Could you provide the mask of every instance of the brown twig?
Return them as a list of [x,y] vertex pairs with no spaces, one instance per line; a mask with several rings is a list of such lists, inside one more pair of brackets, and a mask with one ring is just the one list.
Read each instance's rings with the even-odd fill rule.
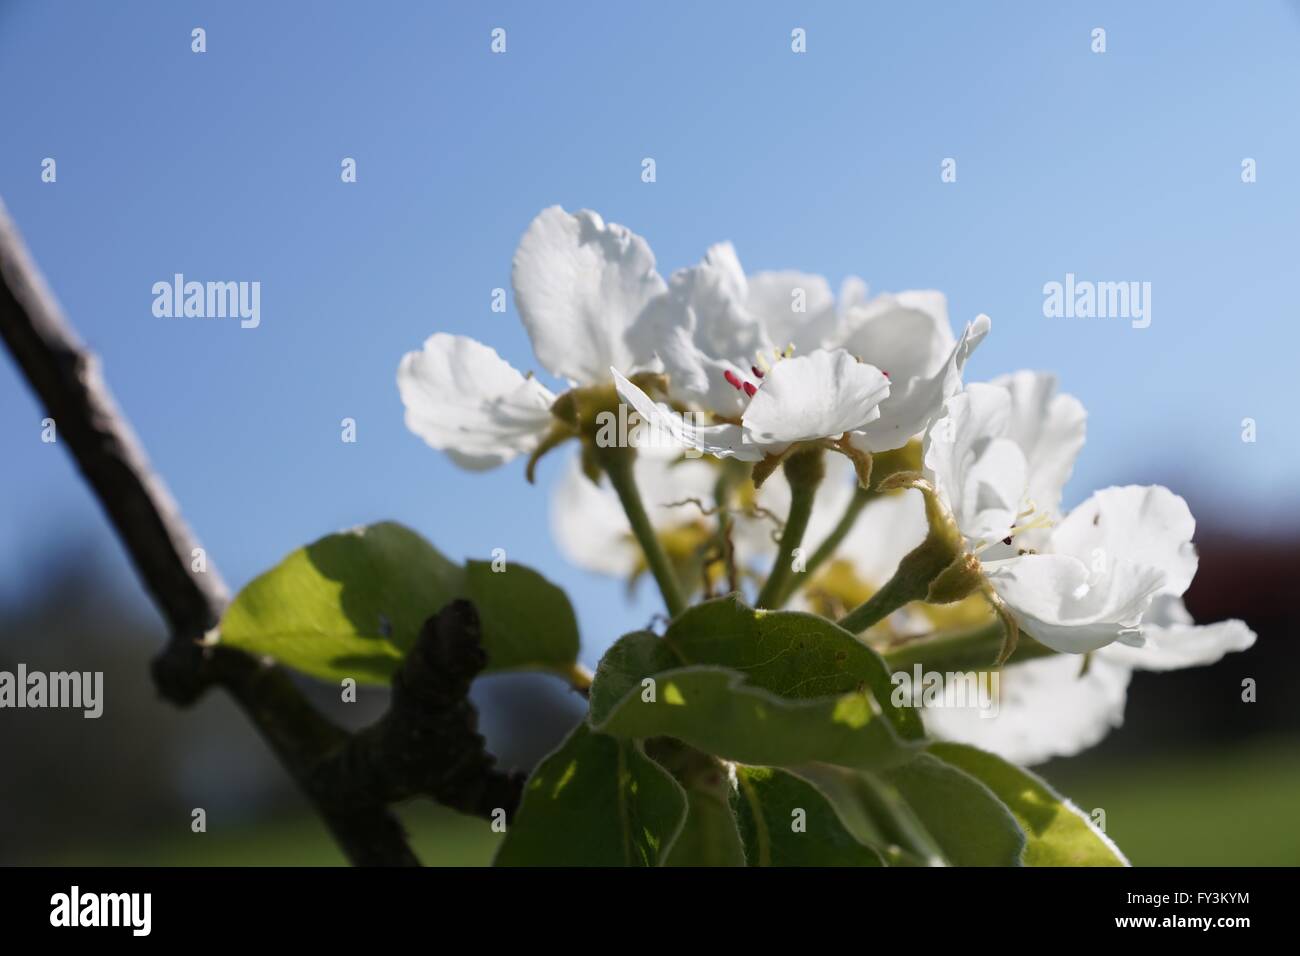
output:
[[[357,741],[314,710],[284,670],[234,649],[201,640],[218,623],[229,596],[212,560],[193,561],[198,544],[104,384],[96,358],[81,344],[37,270],[4,206],[0,201],[0,335],[38,397],[120,537],[140,577],[168,624],[171,639],[151,668],[161,695],[181,706],[192,704],[209,686],[221,686],[233,696],[312,803],[351,862],[374,865],[418,865],[400,825],[386,806],[394,794],[349,778],[338,769],[354,762]],[[469,793],[491,792],[498,802],[518,799],[517,781],[494,770],[471,723],[467,738],[456,743],[456,754],[470,760],[454,783]],[[467,701],[438,698],[456,715],[444,726],[465,729]],[[447,785],[431,796],[472,812],[455,786]],[[471,663],[461,668],[477,674],[472,645],[476,629],[472,641],[453,642]],[[399,705],[404,690],[398,685],[394,694]],[[422,755],[438,767],[437,754]]]
[[523,775],[500,773],[477,731],[477,712],[467,698],[471,682],[488,662],[481,644],[479,617],[471,602],[456,599],[426,621],[393,680],[393,699],[389,710],[379,721],[355,735],[320,770],[320,783],[341,798],[356,793],[362,802],[377,797],[392,802],[423,794],[461,812],[488,818],[504,811],[505,820],[511,819],[522,795]]

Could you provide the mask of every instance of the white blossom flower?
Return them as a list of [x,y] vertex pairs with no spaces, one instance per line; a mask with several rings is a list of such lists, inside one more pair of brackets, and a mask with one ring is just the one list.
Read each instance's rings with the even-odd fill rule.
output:
[[[556,205],[543,211],[531,222],[514,255],[512,278],[516,304],[541,367],[573,386],[608,384],[610,366],[629,372],[652,364],[653,354],[637,352],[626,334],[647,304],[666,289],[648,244],[641,237],[586,210],[571,215]],[[467,337],[438,333],[426,340],[422,351],[408,353],[400,363],[397,378],[408,427],[431,446],[444,451],[461,466],[474,469],[491,468],[536,449],[553,423],[548,410],[557,396],[531,377],[520,374],[491,348]]]
[[986,575],[1021,627],[1041,643],[1066,653],[1085,653],[1116,641],[1142,647],[1142,618],[1156,595],[1163,592],[1180,597],[1192,580],[1197,560],[1191,541],[1195,523],[1184,500],[1162,486],[1127,486],[1102,489],[1069,513],[1048,535],[1043,551],[984,563]]
[[[838,310],[824,278],[797,272],[761,273],[747,279],[730,243],[713,246],[699,265],[673,273],[668,289],[644,311],[629,335],[640,351],[657,353],[669,380],[669,398],[676,404],[711,414],[719,423],[700,427],[665,408],[658,409],[636,388],[619,391],[638,412],[678,437],[683,444],[714,455],[752,461],[779,454],[795,442],[844,437],[858,453],[893,450],[922,432],[939,412],[944,399],[959,388],[962,366],[990,328],[984,315],[967,327],[960,342],[953,341],[942,294],[918,291],[868,300],[861,280],[846,281]],[[781,401],[759,400],[769,392]]]
[[879,417],[879,403],[889,392],[889,381],[878,368],[861,362],[842,349],[834,352],[820,351],[779,361],[752,394],[737,424],[697,425],[663,404],[658,404],[616,370],[612,370],[620,396],[651,426],[672,436],[683,445],[717,457],[756,462],[768,456],[779,456],[797,443],[842,438]]
[[1059,520],[1061,493],[1084,437],[1085,413],[1076,399],[1056,393],[1052,376],[1023,372],[987,384],[973,384],[947,402],[945,412],[927,434],[924,459],[927,475],[979,563],[997,599],[1023,630],[1053,650],[1077,654],[1096,650],[1117,641],[1139,648],[1143,643],[1143,618],[1157,593],[1180,597],[1189,585],[1197,563],[1191,540],[1195,524],[1185,501],[1166,488],[1130,486],[1102,489]]

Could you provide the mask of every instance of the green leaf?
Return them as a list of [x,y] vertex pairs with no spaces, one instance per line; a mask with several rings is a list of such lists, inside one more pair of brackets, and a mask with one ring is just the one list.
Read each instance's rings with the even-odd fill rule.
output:
[[598,663],[590,692],[590,710],[592,723],[600,723],[632,690],[641,691],[644,680],[688,662],[683,662],[663,639],[648,631],[628,633],[613,644]]
[[426,620],[453,599],[464,597],[474,602],[480,618],[482,644],[488,659],[485,673],[513,670],[549,670],[567,677],[574,667],[580,643],[574,612],[564,592],[527,567],[513,563],[498,574],[488,562],[471,561],[463,568],[447,559],[417,533],[399,524],[386,522],[327,536],[294,552],[243,589],[228,608],[220,625],[222,642],[258,655],[269,656],[299,671],[333,682],[350,677],[362,683],[387,684]]
[[926,753],[909,762],[874,774],[818,764],[796,768],[795,772],[817,787],[834,807],[848,830],[862,842],[877,848],[888,863],[906,865],[1019,866],[1026,838],[1010,812],[991,791],[974,778]]
[[665,865],[672,867],[740,867],[745,865],[745,853],[732,809],[726,799],[720,800],[716,794],[691,789],[687,791],[688,809],[685,823],[678,837],[669,850]]
[[501,572],[493,571],[491,562],[470,560],[465,567],[466,595],[477,607],[482,627],[482,642],[489,658],[485,673],[513,670],[546,670],[565,675],[572,670],[579,651],[579,632],[573,608],[564,591],[528,567],[510,562]]
[[793,773],[815,788],[831,805],[842,824],[860,842],[875,849],[885,863],[892,866],[948,866],[944,852],[896,789],[870,773],[824,764],[809,764],[794,768]]
[[949,862],[959,866],[1019,866],[1027,839],[1011,812],[988,787],[962,770],[928,754],[922,754],[907,764],[882,771],[880,777],[895,788],[938,845]]
[[225,613],[220,628],[222,642],[258,655],[270,655],[288,666],[323,679],[335,681],[350,677],[364,683],[387,683],[426,619],[459,594],[464,573],[418,534],[396,523],[382,523],[324,537],[289,554],[280,564],[255,579],[240,592]]
[[651,688],[634,687],[606,713],[590,715],[596,730],[624,738],[675,737],[705,752],[744,764],[782,767],[818,761],[865,769],[888,766],[908,759],[916,745],[899,741],[888,722],[877,717],[869,694],[856,692],[809,701],[784,699],[768,691],[746,684],[743,673],[716,667],[686,667],[658,673]]
[[639,742],[620,741],[592,731],[585,723],[579,725],[556,751],[542,761],[530,777],[519,808],[495,857],[494,866],[641,866],[661,864],[684,825],[687,808],[686,794],[670,773],[646,756]]
[[1071,802],[1059,794],[1039,777],[994,755],[966,745],[937,742],[930,747],[930,752],[950,765],[957,767],[979,780],[1000,798],[1015,816],[1027,837],[1023,860],[1027,866],[1125,866],[1129,863],[1118,847]]
[[919,740],[925,735],[917,709],[895,707],[891,699],[893,687],[888,666],[873,650],[831,622],[808,613],[759,611],[748,607],[731,596],[693,606],[673,621],[662,639],[644,631],[628,635],[614,645],[600,664],[592,694],[593,719],[598,720],[633,687],[643,679],[669,668],[694,665],[710,665],[742,672],[748,683],[784,698],[801,700],[836,696],[865,689],[869,690],[885,716],[904,740]]
[[752,866],[818,867],[823,866],[882,866],[883,862],[880,855],[851,834],[828,801],[815,787],[791,774],[774,768],[736,767],[739,795],[737,816],[748,862]]
[[744,850],[738,831],[732,803],[733,791],[727,769],[718,759],[675,740],[661,737],[644,742],[647,756],[672,775],[685,790],[688,806],[685,823],[666,856],[665,865],[680,867],[707,866],[745,866]]

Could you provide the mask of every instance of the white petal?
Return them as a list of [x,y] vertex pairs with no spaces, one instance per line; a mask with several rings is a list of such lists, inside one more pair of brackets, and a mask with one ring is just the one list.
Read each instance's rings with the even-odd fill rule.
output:
[[1013,442],[1004,438],[995,438],[988,442],[966,470],[956,513],[963,516],[958,525],[977,550],[1010,535],[1025,492],[1028,469],[1022,450]]
[[942,368],[955,344],[949,323],[946,300],[941,292],[924,290],[881,295],[865,303],[846,310],[842,327],[835,344],[846,349],[859,358],[884,370],[900,385],[915,377],[931,377]]
[[748,278],[747,307],[762,323],[773,346],[783,349],[792,343],[797,354],[831,346],[838,322],[834,299],[829,285],[824,277],[795,271],[760,272]]
[[997,594],[1002,598],[1021,627],[1041,643],[1062,653],[1079,654],[1101,648],[1117,640],[1140,643],[1137,625],[1164,582],[1164,573],[1157,568],[1118,561],[1099,577],[1090,573],[1089,567],[1076,557],[1062,554],[1033,554],[1002,561],[984,563],[984,571]]
[[405,354],[398,368],[397,381],[404,407],[406,426],[435,448],[446,451],[460,466],[475,470],[495,467],[519,454],[532,451],[551,425],[550,407],[556,397],[535,379],[526,378],[489,347],[467,337],[438,333],[426,340],[422,351]]
[[599,215],[586,209],[572,215],[556,205],[536,216],[523,237],[514,256],[512,278],[517,306],[539,361],[550,373],[582,385],[607,381],[606,369],[612,365],[628,372],[650,360],[649,354],[635,354],[626,339],[627,331],[649,301],[665,290],[665,283],[655,270],[655,259],[646,241],[620,225],[604,223]]
[[637,354],[658,354],[669,377],[673,400],[729,417],[739,417],[749,400],[745,393],[726,381],[727,371],[744,379],[754,378],[749,371],[759,350],[770,347],[759,320],[745,308],[748,284],[733,247],[728,242],[712,246],[698,265],[673,273],[667,291],[649,303],[629,332],[629,340]]
[[863,429],[860,436],[854,435],[854,445],[864,451],[886,451],[901,447],[914,436],[923,432],[941,415],[944,402],[960,389],[962,371],[967,360],[989,331],[991,323],[987,316],[981,315],[966,327],[961,338],[934,371],[902,378],[886,365],[881,367],[890,372],[891,382],[895,383],[888,398],[881,406],[881,415],[878,421]]
[[839,436],[875,419],[879,414],[878,405],[888,395],[889,381],[878,368],[858,361],[845,350],[819,351],[782,360],[771,369],[742,417],[743,424],[756,441],[781,449],[797,441]]
[[923,716],[928,731],[940,738],[966,743],[995,753],[1015,763],[1035,764],[1053,757],[1074,755],[1098,743],[1113,728],[1122,725],[1130,669],[1094,657],[1086,674],[1081,674],[1083,661],[1078,656],[1058,655],[1008,666],[1001,673],[1001,695],[996,717],[982,717],[979,711],[967,708],[926,708]]
[[[668,375],[672,396],[675,401],[729,418],[739,418],[750,400],[746,394],[727,380],[727,373],[731,372],[739,381],[753,378],[748,368],[743,368],[728,358],[718,358],[705,353],[692,338],[693,332],[690,324],[674,324],[678,319],[666,322],[660,318],[694,314],[681,310],[665,296],[648,305],[643,317],[654,320],[653,327],[659,329],[655,339],[655,351]],[[638,322],[638,330],[644,331],[652,326]]]
[[1202,626],[1195,626],[1180,598],[1169,595],[1158,595],[1144,618],[1142,627],[1145,643],[1141,648],[1115,644],[1102,649],[1098,654],[1107,660],[1141,669],[1162,671],[1213,664],[1230,652],[1246,650],[1255,643],[1256,635],[1243,621],[1232,619]]
[[1052,514],[1058,510],[1062,491],[1085,439],[1086,413],[1081,403],[1071,395],[1056,393],[1057,384],[1055,376],[1040,372],[1022,371],[993,380],[992,384],[1006,388],[1011,396],[1011,409],[1005,434],[1021,447],[1027,460],[1029,472],[1027,494],[1041,513]]
[[700,265],[674,273],[670,286],[671,296],[683,304],[692,315],[696,343],[708,356],[739,360],[751,355],[766,343],[760,322],[746,308],[748,283],[733,246],[729,243],[720,243],[710,247]]
[[1165,574],[1165,588],[1169,594],[1180,595],[1188,588],[1197,568],[1198,559],[1191,541],[1196,524],[1184,499],[1162,486],[1123,486],[1102,489],[1074,509],[1053,531],[1050,538],[1052,551],[1072,555],[1091,565],[1126,561],[1161,569]]
[[854,275],[849,275],[841,283],[837,309],[841,317],[845,319],[852,310],[864,305],[868,302],[868,285],[861,277]]
[[[1011,443],[1002,440],[1010,415],[1010,394],[1004,389],[981,383],[974,383],[947,400],[943,414],[927,431],[924,443],[924,465],[941,498],[947,505],[962,532],[973,541],[1006,535],[1008,509],[1014,509],[1023,495],[1027,469],[1022,456]],[[981,464],[986,455],[990,461]]]
[[611,367],[610,371],[613,376],[619,395],[632,407],[651,430],[655,443],[660,443],[657,436],[666,435],[683,448],[693,448],[719,458],[734,457],[743,461],[758,461],[764,457],[764,450],[748,440],[747,432],[740,426],[728,424],[711,426],[700,426],[686,420],[683,416],[664,405],[655,403],[638,387],[625,378],[618,370]]

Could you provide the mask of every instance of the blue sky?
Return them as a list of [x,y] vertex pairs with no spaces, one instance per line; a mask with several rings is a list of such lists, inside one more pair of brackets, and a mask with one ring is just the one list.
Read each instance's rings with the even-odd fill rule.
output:
[[[621,631],[644,623],[656,606],[648,589],[630,606],[620,584],[565,567],[547,537],[548,488],[561,462],[546,461],[539,488],[527,487],[518,463],[487,475],[463,473],[406,431],[393,376],[399,359],[435,330],[474,335],[521,368],[537,367],[516,314],[490,311],[491,289],[509,284],[510,255],[532,216],[549,204],[592,208],[648,238],[664,273],[695,262],[710,242],[732,239],[747,269],[798,268],[839,279],[859,273],[878,291],[931,287],[946,291],[955,325],[986,311],[994,330],[968,368],[974,379],[1024,367],[1053,369],[1090,410],[1089,436],[1066,503],[1108,483],[1163,481],[1191,498],[1205,523],[1277,530],[1300,518],[1300,444],[1292,397],[1299,338],[1296,239],[1300,210],[1300,13],[1282,1],[1202,4],[389,3],[9,2],[0,7],[0,88],[4,89],[0,192],[71,319],[104,361],[107,379],[225,578],[237,587],[297,545],[341,527],[390,517],[417,528],[453,557],[486,556],[497,546],[566,585],[578,606],[590,658]],[[104,522],[61,446],[40,443],[41,411],[9,362],[0,363],[0,596],[20,594],[46,548],[80,534],[121,563]],[[262,326],[154,318],[150,288],[178,271],[198,280],[260,280]],[[1152,324],[1043,317],[1043,285],[1070,272],[1085,280],[1152,282]],[[358,183],[340,183],[342,157],[357,158]],[[357,419],[357,444],[339,441],[341,418]],[[492,28],[507,29],[507,54],[489,52]],[[190,30],[205,27],[209,52],[191,53]],[[790,52],[792,28],[807,30],[807,54]],[[58,183],[40,182],[43,158],[57,159]],[[957,159],[957,183],[939,181],[943,158]],[[1258,182],[1241,183],[1242,158],[1257,160]],[[1107,30],[1105,54],[1090,51],[1092,28]],[[657,182],[641,182],[642,158],[656,159]],[[1244,417],[1257,420],[1258,441],[1240,441]]]

